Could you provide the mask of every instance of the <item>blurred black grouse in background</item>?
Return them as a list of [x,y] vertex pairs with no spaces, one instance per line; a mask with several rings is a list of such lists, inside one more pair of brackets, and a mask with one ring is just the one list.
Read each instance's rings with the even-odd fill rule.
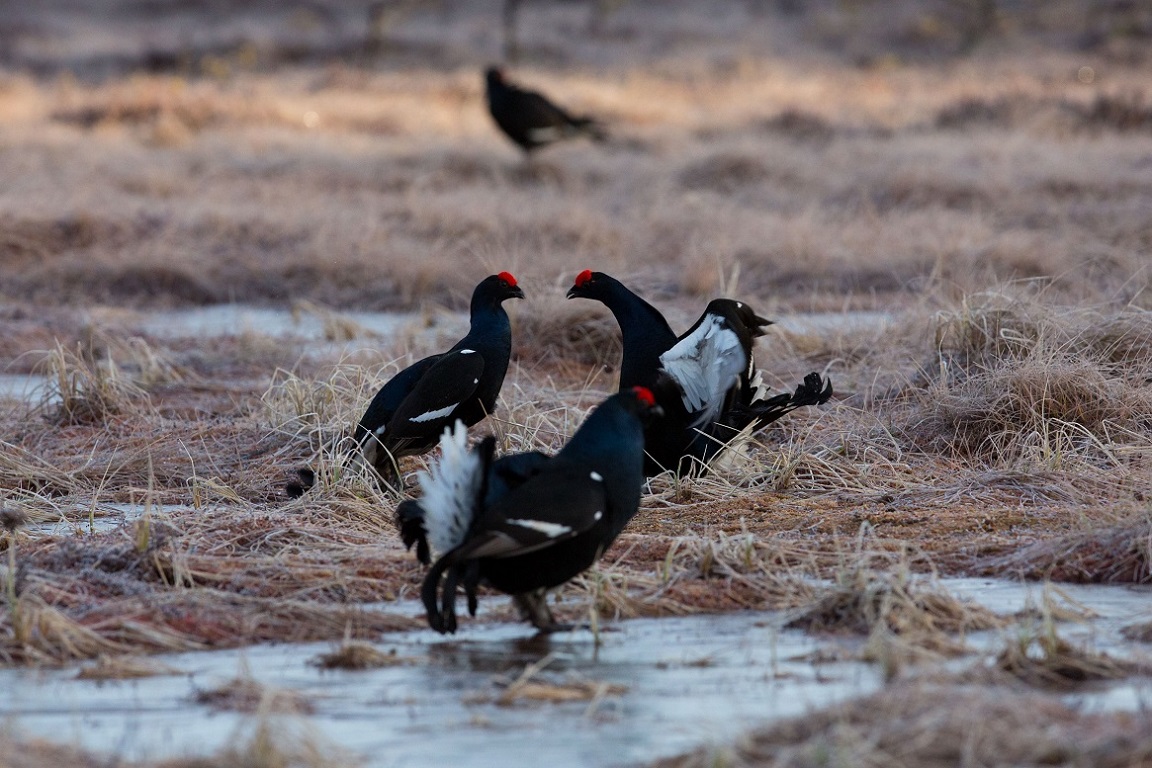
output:
[[754,339],[764,335],[763,328],[772,323],[758,316],[748,305],[728,298],[711,301],[700,319],[678,338],[659,311],[608,274],[586,270],[580,273],[566,296],[599,300],[613,313],[621,329],[623,346],[619,385],[621,390],[640,385],[651,390],[666,416],[647,428],[645,472],[651,476],[670,469],[678,474],[705,472],[710,461],[738,434],[758,430],[801,406],[822,404],[832,396],[832,384],[817,373],[809,373],[793,393],[768,397],[753,357]]
[[[474,425],[493,412],[509,364],[511,351],[511,322],[501,303],[507,299],[525,297],[513,274],[503,272],[486,278],[476,286],[471,299],[469,333],[446,352],[426,357],[399,372],[377,392],[357,425],[354,436],[360,456],[377,471],[382,484],[399,488],[399,458],[425,453],[434,447],[445,428],[460,420],[467,426]],[[301,496],[314,482],[314,472],[307,468],[299,470],[299,482],[289,484],[287,491],[290,496]]]
[[554,621],[545,594],[589,568],[612,543],[638,510],[643,482],[644,426],[661,415],[650,391],[639,387],[613,394],[594,410],[562,449],[552,458],[536,451],[493,458],[495,439],[487,436],[472,452],[466,448],[466,431],[460,424],[443,436],[440,462],[419,475],[423,498],[399,504],[396,514],[403,541],[410,548],[415,544],[420,562],[428,563],[434,553],[438,558],[423,581],[422,596],[430,626],[440,633],[456,632],[455,602],[458,585],[463,584],[471,616],[476,614],[478,585],[483,583],[512,596],[523,618],[545,633],[569,628]]
[[520,88],[507,82],[500,68],[492,67],[486,70],[486,97],[489,110],[498,127],[514,142],[530,155],[535,149],[558,141],[583,135],[602,142],[607,136],[602,126],[589,117],[571,115],[537,92]]

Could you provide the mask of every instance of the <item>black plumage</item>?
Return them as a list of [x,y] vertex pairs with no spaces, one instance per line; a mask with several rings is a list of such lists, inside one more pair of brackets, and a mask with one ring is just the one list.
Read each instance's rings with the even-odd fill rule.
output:
[[552,458],[536,451],[493,459],[494,440],[490,437],[468,452],[464,429],[459,427],[443,437],[441,461],[421,477],[422,499],[402,503],[397,510],[397,522],[406,546],[416,546],[418,558],[427,563],[433,550],[439,555],[423,582],[422,595],[431,628],[443,633],[456,630],[455,602],[458,585],[463,585],[471,615],[475,613],[479,583],[512,595],[523,617],[544,632],[566,628],[554,621],[546,602],[546,593],[589,568],[612,543],[638,510],[643,480],[643,426],[661,415],[650,391],[636,387],[613,395],[593,411],[563,448]]
[[[398,461],[403,457],[422,454],[435,446],[443,430],[458,420],[470,427],[493,412],[509,364],[511,352],[511,324],[501,302],[513,298],[524,298],[524,293],[511,273],[504,272],[486,278],[476,286],[471,299],[469,332],[448,351],[421,359],[394,376],[376,394],[358,423],[354,435],[359,454],[378,474],[383,484],[396,486],[399,476]],[[312,484],[311,470],[301,470],[300,482],[289,486],[289,495],[298,496]]]
[[490,114],[498,127],[528,154],[541,147],[561,140],[584,136],[600,142],[607,138],[604,128],[591,117],[571,115],[541,94],[509,83],[500,68],[493,67],[486,69],[486,98]]
[[658,310],[608,274],[586,270],[578,275],[567,296],[599,300],[613,313],[621,329],[623,347],[619,387],[643,386],[651,389],[667,416],[651,425],[646,433],[646,474],[653,475],[671,469],[678,473],[702,472],[723,448],[742,431],[760,429],[799,407],[824,403],[832,396],[831,383],[816,373],[809,373],[794,392],[768,397],[754,364],[753,345],[771,322],[757,315],[747,304],[729,299],[714,299],[694,325],[678,337]]

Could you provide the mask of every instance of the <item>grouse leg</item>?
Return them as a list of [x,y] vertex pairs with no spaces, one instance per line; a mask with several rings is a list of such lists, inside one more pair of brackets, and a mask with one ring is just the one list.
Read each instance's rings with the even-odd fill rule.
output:
[[575,627],[571,624],[561,623],[556,622],[547,604],[547,590],[541,589],[533,592],[523,593],[513,596],[514,603],[517,607],[522,619],[527,620],[542,633],[549,633],[569,631]]

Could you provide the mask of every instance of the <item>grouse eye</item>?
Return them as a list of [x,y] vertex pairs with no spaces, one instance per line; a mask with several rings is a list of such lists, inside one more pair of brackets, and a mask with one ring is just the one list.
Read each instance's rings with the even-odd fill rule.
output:
[[593,280],[591,269],[585,269],[576,276],[575,281],[575,285],[578,287],[582,287]]
[[517,281],[515,277],[510,273],[505,271],[498,274],[497,277],[510,287],[517,287]]
[[632,389],[639,401],[648,407],[653,407],[655,404],[655,399],[651,391],[647,388],[640,386],[635,386]]

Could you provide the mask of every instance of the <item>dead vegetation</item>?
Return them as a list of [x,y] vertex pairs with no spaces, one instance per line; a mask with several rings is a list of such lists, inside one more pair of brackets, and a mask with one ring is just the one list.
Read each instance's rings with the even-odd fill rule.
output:
[[976,687],[959,683],[910,681],[890,685],[878,694],[756,731],[732,747],[710,748],[655,764],[663,768],[701,768],[719,765],[741,768],[759,766],[861,765],[911,765],[940,768],[965,764],[994,764],[1068,766],[1140,766],[1152,757],[1152,744],[1147,713],[1088,714],[1059,701],[1033,693]]
[[1022,629],[1016,638],[1008,641],[995,660],[995,667],[1030,685],[1043,688],[1070,689],[1085,683],[1119,679],[1139,671],[1139,666],[1114,659],[1107,655],[1077,646],[1059,637],[1053,627]]
[[307,714],[314,710],[313,705],[304,697],[295,691],[270,688],[247,676],[241,676],[212,688],[197,691],[194,697],[195,702],[219,710],[229,710],[247,713],[274,713]]
[[592,712],[608,696],[617,697],[627,692],[627,686],[582,679],[571,675],[549,678],[543,674],[548,666],[555,660],[555,654],[549,653],[539,660],[528,664],[515,678],[497,677],[494,682],[501,691],[495,702],[502,707],[535,702],[548,703],[564,703],[582,701],[590,702],[585,711],[586,715]]
[[345,641],[332,651],[319,655],[310,662],[320,669],[364,670],[412,663],[412,660],[399,657],[394,648],[386,653],[367,643],[351,641]]

